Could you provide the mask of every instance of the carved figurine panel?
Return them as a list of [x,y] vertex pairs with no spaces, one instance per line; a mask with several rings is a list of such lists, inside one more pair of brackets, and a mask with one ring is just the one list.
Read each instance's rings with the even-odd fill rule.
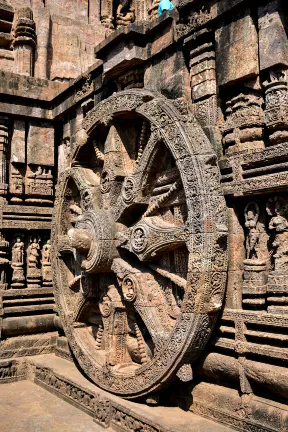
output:
[[37,289],[43,287],[52,287],[51,256],[51,243],[50,236],[48,232],[41,231],[41,236],[39,231],[30,232],[29,234],[25,231],[19,231],[15,233],[7,231],[1,231],[0,248],[0,290],[6,291],[6,290],[33,289]]
[[69,167],[60,175],[55,215],[52,226],[52,263],[56,302],[71,347],[82,368],[96,384],[109,391],[131,399],[162,388],[164,384],[177,376],[185,382],[192,378],[190,362],[194,361],[202,351],[214,326],[224,295],[227,265],[227,225],[225,203],[220,191],[218,165],[208,140],[184,102],[180,112],[173,104],[146,91],[128,90],[117,94],[104,101],[89,112],[83,122],[87,139],[76,147]]

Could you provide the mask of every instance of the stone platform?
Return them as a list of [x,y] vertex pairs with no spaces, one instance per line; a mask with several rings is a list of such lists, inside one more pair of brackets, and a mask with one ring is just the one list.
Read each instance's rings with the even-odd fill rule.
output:
[[23,381],[15,383],[3,384],[0,388],[0,397],[1,401],[0,408],[1,430],[9,432],[59,432],[98,432],[103,429],[92,421],[93,419],[80,411],[76,408],[49,393],[40,387],[29,381]]
[[92,432],[109,428],[117,431],[160,432],[233,432],[231,428],[218,424],[189,412],[185,412],[178,408],[170,407],[153,407],[121,399],[101,390],[84,378],[73,363],[58,357],[53,354],[9,360],[0,362],[0,380],[3,384],[0,388],[1,405],[0,410],[0,420],[3,427],[4,418],[7,424],[3,430],[22,432],[50,431],[74,432],[74,427],[80,432]]

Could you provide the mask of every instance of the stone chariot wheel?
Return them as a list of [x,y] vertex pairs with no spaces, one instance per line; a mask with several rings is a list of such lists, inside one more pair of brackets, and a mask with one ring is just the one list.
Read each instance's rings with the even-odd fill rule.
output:
[[135,398],[159,390],[173,380],[189,381],[193,377],[191,365],[204,349],[221,308],[225,289],[227,265],[227,224],[225,203],[221,193],[217,160],[209,141],[189,110],[189,106],[182,100],[171,102],[161,96],[142,90],[130,90],[115,94],[97,105],[82,122],[87,137],[74,150],[71,167],[61,175],[57,189],[56,206],[52,229],[53,273],[56,300],[60,317],[72,350],[81,368],[96,384],[108,391],[126,398]]

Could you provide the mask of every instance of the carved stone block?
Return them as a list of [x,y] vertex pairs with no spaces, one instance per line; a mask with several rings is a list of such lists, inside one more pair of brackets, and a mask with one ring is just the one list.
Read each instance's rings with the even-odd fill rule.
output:
[[27,172],[26,181],[26,188],[25,193],[29,196],[28,200],[32,203],[31,198],[36,197],[45,197],[51,200],[54,194],[53,189],[53,176],[51,173],[51,167],[35,166],[29,165]]
[[28,164],[40,165],[52,167],[54,166],[54,146],[50,146],[54,141],[54,127],[46,123],[42,123],[31,122],[29,128],[27,140],[27,160]]
[[266,262],[262,262],[258,260],[244,260],[244,272],[243,291],[242,304],[244,309],[259,309],[266,310],[266,303],[267,281],[267,275]]
[[11,142],[11,162],[14,163],[19,163],[24,164],[25,162],[25,136],[26,130],[25,122],[21,120],[15,120],[14,123],[13,134]]
[[280,271],[274,271],[270,273],[268,279],[267,292],[267,296],[268,312],[275,313],[288,313],[288,289],[287,274],[283,274],[280,269]]
[[216,30],[216,61],[217,81],[220,86],[235,82],[236,81],[245,79],[257,76],[259,70],[258,63],[257,31],[249,10],[246,10],[244,15],[237,18],[231,22],[222,26]]
[[279,66],[288,66],[288,48],[287,35],[285,30],[284,19],[285,13],[281,8],[281,2],[278,0],[268,2],[268,4],[262,5],[258,8],[259,43],[259,49],[260,71]]

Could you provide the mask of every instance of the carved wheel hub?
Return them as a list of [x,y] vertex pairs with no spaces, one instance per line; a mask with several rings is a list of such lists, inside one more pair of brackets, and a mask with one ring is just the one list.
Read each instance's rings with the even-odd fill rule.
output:
[[227,227],[225,203],[220,191],[218,166],[209,141],[184,102],[172,102],[146,91],[131,90],[119,93],[102,102],[89,112],[83,123],[87,136],[87,141],[76,146],[71,167],[60,177],[52,233],[52,261],[56,301],[65,332],[75,357],[84,371],[93,381],[104,389],[127,398],[135,398],[160,389],[169,382],[176,379],[186,380],[193,379],[191,365],[203,350],[208,340],[222,305],[225,286],[227,265]]

